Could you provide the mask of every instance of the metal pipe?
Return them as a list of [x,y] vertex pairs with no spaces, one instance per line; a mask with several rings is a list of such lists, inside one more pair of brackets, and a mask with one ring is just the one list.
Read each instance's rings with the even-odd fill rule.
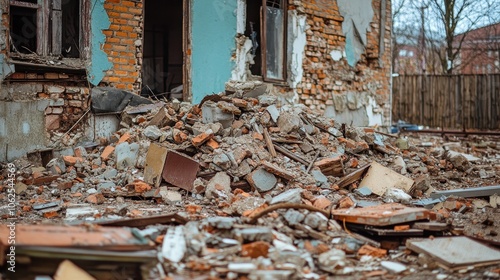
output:
[[445,134],[466,135],[483,135],[500,136],[500,131],[477,131],[459,130],[435,129],[413,130],[408,130],[402,127],[400,133],[418,133],[439,134]]

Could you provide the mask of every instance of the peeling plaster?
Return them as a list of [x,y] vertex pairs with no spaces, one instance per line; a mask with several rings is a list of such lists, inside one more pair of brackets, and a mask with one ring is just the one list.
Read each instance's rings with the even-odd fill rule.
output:
[[333,105],[327,105],[324,115],[326,117],[335,119],[338,122],[356,126],[372,126],[377,125],[381,126],[383,123],[383,111],[377,103],[374,97],[365,92],[360,93],[354,92],[348,92],[343,94],[332,94]]
[[87,70],[88,70],[88,78],[91,84],[98,85],[104,77],[107,70],[111,69],[113,65],[108,59],[107,55],[102,48],[105,42],[106,38],[102,31],[109,28],[110,24],[109,18],[104,8],[104,0],[95,0],[95,4],[92,8],[91,17],[91,60]]
[[370,28],[370,23],[373,19],[374,13],[372,5],[372,0],[337,0],[339,11],[344,18],[342,25],[342,30],[346,37],[346,45],[345,49],[347,61],[350,66],[355,66],[364,52],[367,44],[367,39],[366,35]]
[[345,58],[345,52],[338,50],[332,50],[330,53],[330,57],[335,61],[340,61],[344,56]]
[[236,45],[237,45],[234,62],[235,62],[232,72],[231,76],[231,80],[236,81],[242,82],[246,81],[251,74],[249,68],[249,64],[253,64],[253,58],[251,53],[252,45],[252,41],[247,37],[243,35],[239,35],[236,39]]
[[0,151],[0,161],[10,161],[25,155],[27,151],[46,148],[47,142],[45,124],[45,110],[51,101],[45,99],[39,100],[15,102],[10,101],[6,102],[0,100],[0,147],[3,147]]
[[288,32],[289,36],[289,45],[291,41],[291,53],[290,74],[291,86],[295,89],[299,83],[301,83],[303,75],[303,61],[306,44],[307,44],[306,31],[308,29],[306,21],[307,19],[306,15],[298,15],[296,10],[292,10],[289,14],[289,28]]
[[240,34],[244,34],[246,29],[246,0],[237,0],[237,9],[236,13],[237,21],[237,33]]

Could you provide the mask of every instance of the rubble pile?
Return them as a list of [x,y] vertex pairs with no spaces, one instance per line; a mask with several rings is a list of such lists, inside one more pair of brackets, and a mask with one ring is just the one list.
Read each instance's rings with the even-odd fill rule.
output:
[[[367,278],[388,275],[433,275],[440,279],[456,279],[465,277],[494,278],[499,276],[500,252],[476,241],[499,245],[500,145],[496,138],[459,139],[424,136],[415,138],[382,133],[373,128],[352,127],[317,115],[305,106],[279,105],[275,96],[263,95],[254,98],[211,95],[197,105],[176,101],[128,106],[121,113],[121,130],[97,143],[78,142],[69,135],[59,135],[63,142],[75,144],[72,148],[53,158],[45,165],[23,158],[13,162],[16,167],[17,221],[25,224],[17,242],[27,257],[33,259],[49,247],[60,264],[56,273],[89,273],[98,279],[106,270],[82,260],[64,250],[81,250],[80,254],[96,255],[99,249],[100,260],[129,273],[128,278],[161,279],[168,277],[247,279],[321,279],[328,275],[338,275]],[[455,251],[454,259],[447,256],[430,241],[447,237],[449,246],[484,246],[491,251],[487,258],[469,258],[470,250]],[[70,234],[72,229],[86,241],[60,240],[60,244],[45,242],[53,231],[61,235]],[[35,269],[41,264],[25,262],[28,271],[34,275],[54,275],[56,267],[50,273]],[[2,220],[11,217],[6,204],[0,208]],[[4,180],[2,198],[6,201],[7,184]],[[120,235],[122,239],[109,238],[113,234]],[[6,167],[1,175],[7,180]],[[96,236],[86,239],[85,232]],[[0,243],[6,245],[2,234]]]

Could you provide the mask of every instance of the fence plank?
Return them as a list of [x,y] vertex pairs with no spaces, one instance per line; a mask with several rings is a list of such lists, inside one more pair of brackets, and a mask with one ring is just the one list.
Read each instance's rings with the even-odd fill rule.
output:
[[407,122],[432,127],[476,129],[500,129],[500,74],[489,74],[487,75],[405,75],[393,77],[393,115],[394,121],[403,120]]

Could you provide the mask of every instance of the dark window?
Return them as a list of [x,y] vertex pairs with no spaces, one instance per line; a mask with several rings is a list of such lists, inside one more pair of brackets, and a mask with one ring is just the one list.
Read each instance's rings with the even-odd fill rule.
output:
[[83,15],[88,14],[84,12],[85,10],[84,0],[10,0],[10,25],[11,45],[10,49],[12,54],[36,54],[40,56],[61,56],[71,58],[77,58],[82,57],[82,52],[85,32],[82,31]]

